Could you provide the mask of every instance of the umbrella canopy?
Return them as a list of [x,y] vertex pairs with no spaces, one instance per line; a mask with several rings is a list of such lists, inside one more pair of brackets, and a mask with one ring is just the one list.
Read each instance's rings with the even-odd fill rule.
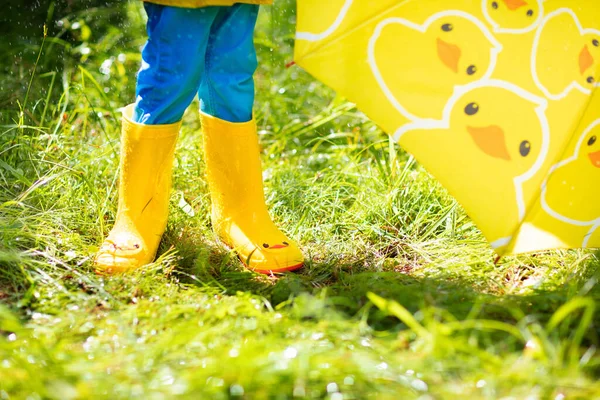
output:
[[466,210],[499,255],[513,254],[559,248],[600,247],[600,89],[600,2],[596,0],[376,0],[298,0],[295,60],[298,65],[351,101],[410,153],[434,176],[439,180]]

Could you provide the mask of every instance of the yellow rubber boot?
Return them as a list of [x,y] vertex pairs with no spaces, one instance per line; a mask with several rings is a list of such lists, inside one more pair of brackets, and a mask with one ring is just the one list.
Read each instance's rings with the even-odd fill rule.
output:
[[167,223],[172,167],[176,141],[181,123],[165,125],[143,125],[132,121],[133,105],[129,105],[123,113],[121,144],[119,194],[118,210],[115,224],[95,258],[94,265],[97,272],[105,274],[126,272],[140,267],[153,261]]
[[207,179],[212,200],[212,222],[214,231],[225,244],[233,248],[247,267],[257,272],[265,274],[296,270],[303,266],[303,257],[297,245],[283,234],[273,223],[267,210],[263,191],[262,172],[259,148],[255,122],[232,123],[201,113]]

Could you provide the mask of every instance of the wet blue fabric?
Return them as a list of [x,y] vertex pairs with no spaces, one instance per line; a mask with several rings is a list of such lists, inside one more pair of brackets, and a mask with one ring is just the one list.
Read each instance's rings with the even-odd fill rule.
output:
[[197,93],[202,111],[215,117],[231,122],[246,122],[251,119],[254,100],[254,83],[253,76],[257,66],[256,54],[253,37],[259,5],[238,4],[228,7],[216,6],[192,9],[164,6],[148,3],[144,3],[148,18],[147,27],[148,39],[142,51],[142,63],[137,79],[134,121],[145,124],[167,124],[179,121]]

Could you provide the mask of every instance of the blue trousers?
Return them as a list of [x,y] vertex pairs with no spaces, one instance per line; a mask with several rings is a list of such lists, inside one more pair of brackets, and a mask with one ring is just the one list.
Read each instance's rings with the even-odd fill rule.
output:
[[145,124],[169,124],[179,121],[197,93],[199,97],[201,110],[205,113],[230,122],[246,122],[252,119],[252,111],[254,100],[254,73],[257,67],[257,61],[253,38],[259,6],[247,4],[238,4],[228,7],[215,6],[195,9],[173,7],[144,3],[148,18],[147,27],[148,39],[142,51],[142,64],[137,79],[134,121]]

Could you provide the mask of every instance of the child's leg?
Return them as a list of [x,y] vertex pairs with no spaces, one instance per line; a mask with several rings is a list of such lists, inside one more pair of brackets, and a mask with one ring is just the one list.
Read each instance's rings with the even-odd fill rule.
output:
[[192,9],[164,6],[148,3],[144,3],[148,18],[147,28],[148,40],[142,52],[142,65],[137,78],[136,97],[136,106],[133,121],[149,125],[174,123],[180,120],[193,99],[200,84],[205,64],[205,56],[211,28],[221,7],[211,7]]
[[303,257],[296,244],[285,236],[273,223],[266,208],[263,190],[259,145],[255,122],[252,117],[252,107],[254,100],[254,86],[253,75],[256,68],[256,56],[253,40],[253,33],[258,10],[257,5],[237,4],[221,11],[215,20],[209,40],[205,71],[199,91],[207,178],[212,200],[212,220],[214,230],[224,242],[236,249],[243,262],[250,268],[263,273],[288,271],[300,268],[303,263]]
[[253,37],[259,6],[247,4],[237,4],[230,7],[223,7],[215,19],[209,39],[206,56],[205,72],[199,91],[199,95],[202,112],[230,122],[246,122],[251,120],[254,101],[254,81],[253,76],[257,66],[257,59]]
[[127,107],[123,117],[120,161],[119,204],[115,224],[94,260],[96,270],[103,273],[120,272],[137,268],[153,260],[167,222],[171,174],[176,140],[182,115],[192,100],[199,85],[204,65],[206,48],[211,27],[219,8],[187,9],[145,4],[148,15],[148,41],[142,53],[143,62],[138,78],[136,105]]

